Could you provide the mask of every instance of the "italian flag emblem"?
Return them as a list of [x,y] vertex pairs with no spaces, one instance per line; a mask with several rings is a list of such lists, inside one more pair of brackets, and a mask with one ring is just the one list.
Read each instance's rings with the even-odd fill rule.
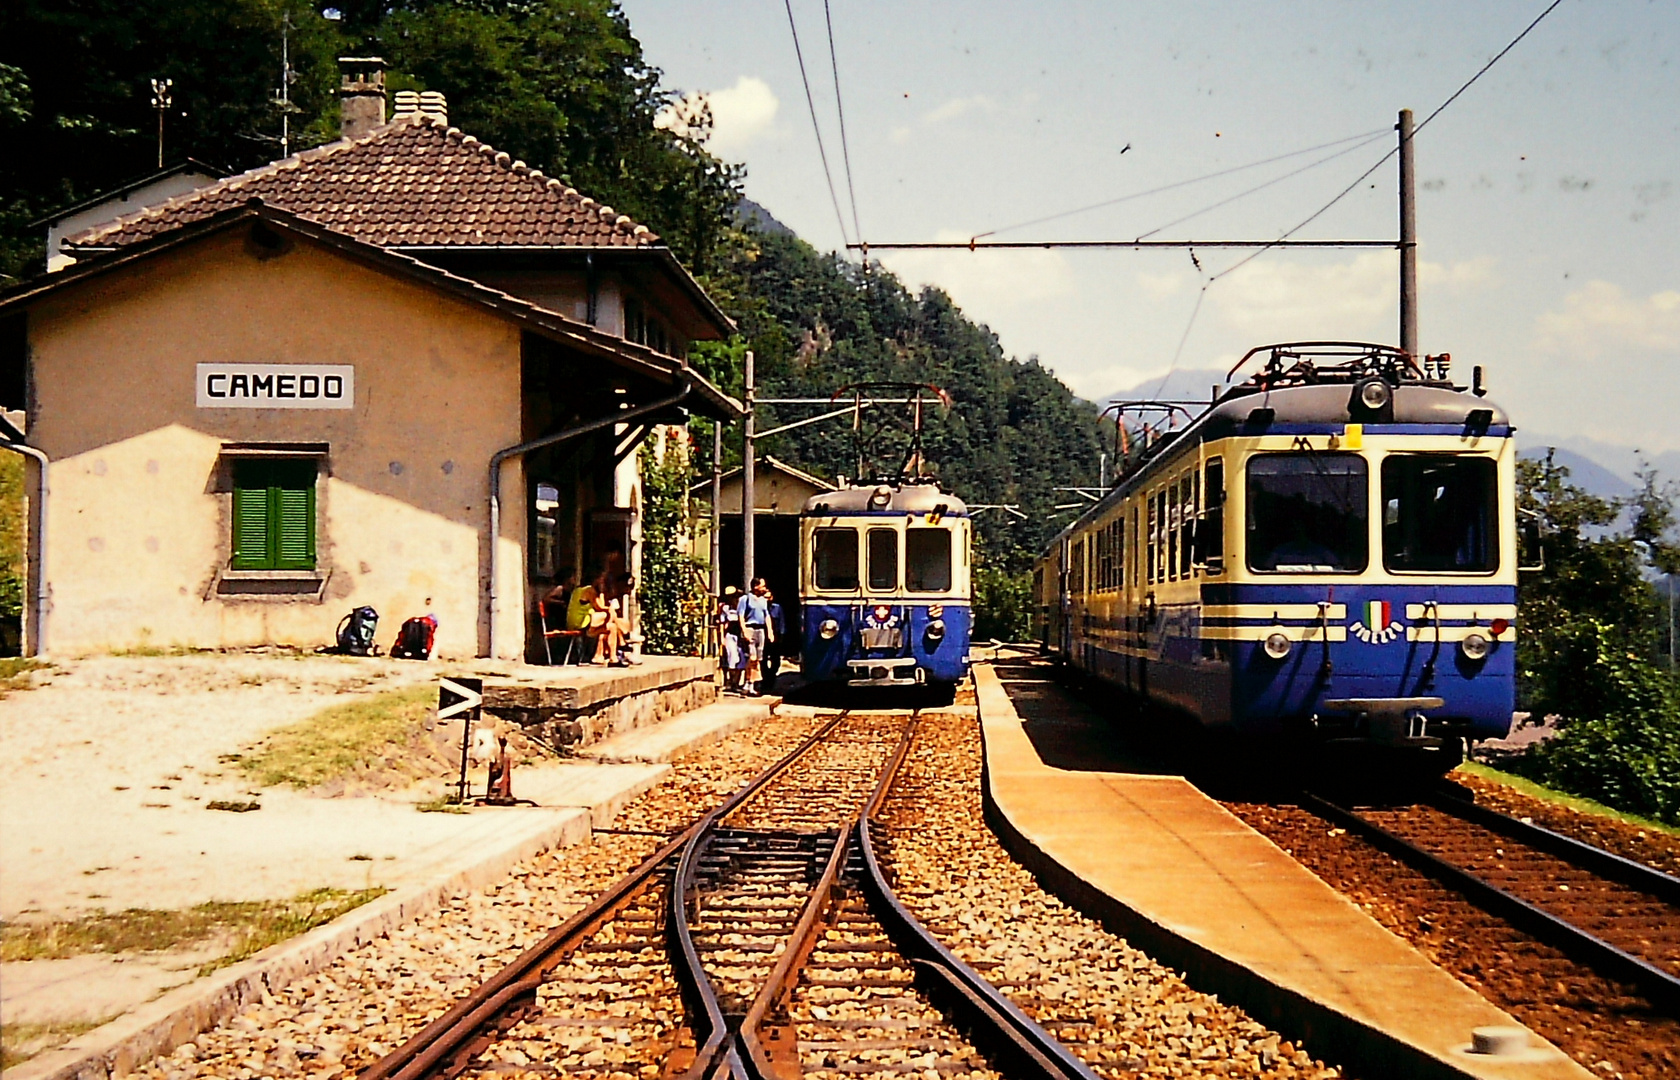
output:
[[1366,602],[1365,624],[1373,630],[1380,630],[1386,628],[1390,623],[1392,614],[1391,605],[1388,601],[1374,600]]

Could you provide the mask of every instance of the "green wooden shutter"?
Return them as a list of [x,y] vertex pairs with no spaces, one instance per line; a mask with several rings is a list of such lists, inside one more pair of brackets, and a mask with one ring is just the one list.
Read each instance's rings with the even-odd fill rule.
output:
[[268,473],[265,462],[238,462],[235,468],[235,483],[233,499],[233,550],[231,564],[233,569],[262,569],[270,566],[269,545],[270,527]]
[[274,544],[275,566],[286,569],[313,569],[315,565],[315,497],[316,469],[313,462],[286,462],[276,473],[273,489]]
[[315,565],[315,502],[316,464],[312,461],[245,461],[237,463],[233,498],[234,520],[233,555],[230,566],[235,569],[313,569]]

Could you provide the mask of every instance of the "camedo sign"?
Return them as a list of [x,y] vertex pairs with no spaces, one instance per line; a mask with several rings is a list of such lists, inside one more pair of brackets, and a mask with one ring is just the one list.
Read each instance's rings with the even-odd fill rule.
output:
[[196,365],[196,399],[198,408],[349,409],[354,405],[354,365],[263,364],[201,364]]

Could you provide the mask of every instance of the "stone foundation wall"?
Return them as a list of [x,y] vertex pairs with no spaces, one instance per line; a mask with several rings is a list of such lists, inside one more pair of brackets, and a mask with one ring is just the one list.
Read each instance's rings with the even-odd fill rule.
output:
[[570,754],[615,735],[664,722],[686,712],[713,703],[717,698],[716,684],[709,676],[669,686],[609,699],[578,709],[539,705],[485,705],[488,713],[518,725],[525,734],[564,754]]

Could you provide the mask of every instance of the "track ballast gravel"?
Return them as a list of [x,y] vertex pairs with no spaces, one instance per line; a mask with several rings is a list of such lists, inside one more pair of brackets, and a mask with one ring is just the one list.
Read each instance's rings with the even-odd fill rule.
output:
[[[264,1077],[348,1078],[389,1052],[656,851],[667,834],[677,832],[797,746],[820,724],[818,716],[778,715],[677,762],[672,775],[625,810],[614,823],[616,830],[644,830],[652,835],[597,834],[592,843],[545,853],[521,863],[504,881],[450,901],[433,913],[339,958],[325,970],[294,983],[136,1072],[147,1080],[186,1080],[190,1077],[247,1080]],[[578,1044],[570,1048],[581,1059],[610,1048],[586,1044],[597,1033],[580,1026]]]
[[945,712],[924,714],[909,756],[884,811],[895,888],[904,904],[948,946],[1104,1077],[1254,1077],[1323,1080],[1343,1076],[1236,1008],[1190,988],[1178,975],[1044,891],[1027,870],[1015,862],[983,822],[980,785],[982,743],[976,717]]
[[1476,907],[1472,902],[1303,808],[1290,805],[1226,802],[1225,806],[1434,962],[1606,1080],[1680,1076],[1680,1022],[1656,1012],[1632,989],[1599,976],[1556,950]]

